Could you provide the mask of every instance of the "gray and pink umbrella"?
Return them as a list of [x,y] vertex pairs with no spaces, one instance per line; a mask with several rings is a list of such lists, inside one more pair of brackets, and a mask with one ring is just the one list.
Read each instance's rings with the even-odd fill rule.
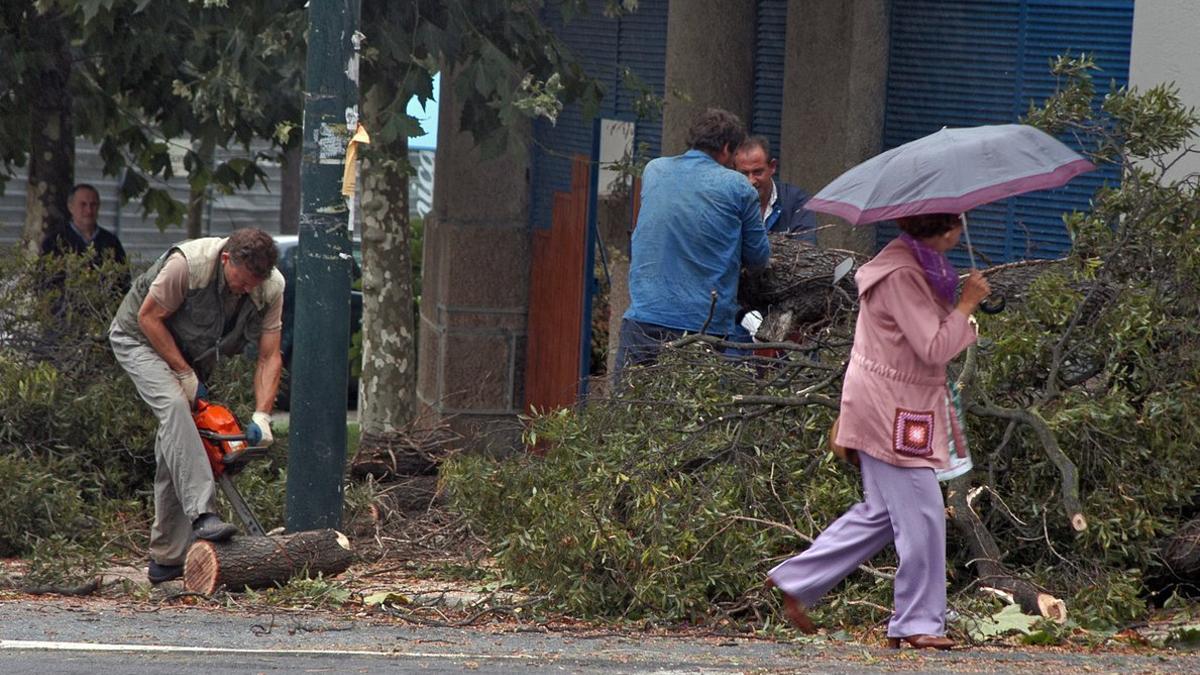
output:
[[[1096,168],[1093,164],[1048,134],[1028,125],[1006,124],[942,130],[882,153],[848,170],[815,195],[804,207],[810,210],[835,215],[854,224],[866,224],[920,214],[942,213],[961,214],[982,205],[1027,192],[1060,187],[1076,176]],[[975,267],[969,234],[964,230],[968,252]]]

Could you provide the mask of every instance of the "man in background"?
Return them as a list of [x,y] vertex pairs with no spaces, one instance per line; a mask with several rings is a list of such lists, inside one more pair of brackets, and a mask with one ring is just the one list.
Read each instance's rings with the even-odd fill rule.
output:
[[752,136],[737,149],[735,156],[735,168],[747,177],[759,195],[759,207],[764,226],[768,232],[796,234],[807,233],[810,237],[814,235],[817,225],[815,215],[803,207],[811,196],[798,187],[775,179],[778,161],[771,153],[769,140],[762,136]]
[[[81,183],[74,186],[69,194],[67,207],[71,218],[65,227],[57,226],[52,228],[42,241],[40,251],[42,255],[60,256],[69,254],[90,256],[88,262],[93,269],[100,268],[106,258],[111,258],[122,266],[117,274],[104,277],[103,281],[111,290],[115,299],[123,296],[130,288],[130,273],[124,266],[127,262],[126,253],[118,237],[108,230],[98,225],[100,199],[98,191],[91,184]],[[62,293],[66,287],[66,275],[61,269],[48,275],[45,289]],[[54,313],[60,317],[68,311],[71,304],[69,298],[59,297],[55,304]]]
[[74,186],[70,192],[67,205],[71,218],[66,227],[49,233],[42,242],[41,254],[56,254],[69,253],[82,254],[90,250],[93,257],[93,264],[98,266],[106,255],[110,255],[119,263],[126,263],[126,254],[118,237],[108,230],[98,225],[100,202],[99,192],[91,185],[83,183]]

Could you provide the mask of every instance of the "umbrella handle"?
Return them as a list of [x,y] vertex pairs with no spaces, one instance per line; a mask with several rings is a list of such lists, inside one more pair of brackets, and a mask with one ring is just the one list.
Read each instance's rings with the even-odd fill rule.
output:
[[[979,305],[980,311],[990,315],[999,313],[1003,311],[1006,305],[1006,298],[999,296],[993,300],[985,299]],[[959,218],[962,224],[963,233],[972,271],[977,269],[973,250],[967,225],[967,220],[966,213],[959,213]]]
[[979,310],[986,314],[993,315],[1002,312],[1006,306],[1006,298],[999,296],[994,298],[987,298],[980,302],[979,306]]

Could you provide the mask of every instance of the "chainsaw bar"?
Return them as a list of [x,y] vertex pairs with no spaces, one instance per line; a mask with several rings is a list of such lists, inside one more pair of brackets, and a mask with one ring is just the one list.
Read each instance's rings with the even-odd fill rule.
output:
[[252,536],[266,536],[266,533],[228,475],[222,474],[218,480],[219,485],[233,509],[245,527],[248,534]]

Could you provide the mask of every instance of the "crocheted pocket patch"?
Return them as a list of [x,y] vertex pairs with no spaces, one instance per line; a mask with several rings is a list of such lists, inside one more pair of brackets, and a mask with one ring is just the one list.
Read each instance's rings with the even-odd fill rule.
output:
[[896,409],[894,424],[893,447],[894,451],[902,455],[924,457],[932,454],[932,442],[934,430],[934,416],[932,411],[913,411],[901,409]]

